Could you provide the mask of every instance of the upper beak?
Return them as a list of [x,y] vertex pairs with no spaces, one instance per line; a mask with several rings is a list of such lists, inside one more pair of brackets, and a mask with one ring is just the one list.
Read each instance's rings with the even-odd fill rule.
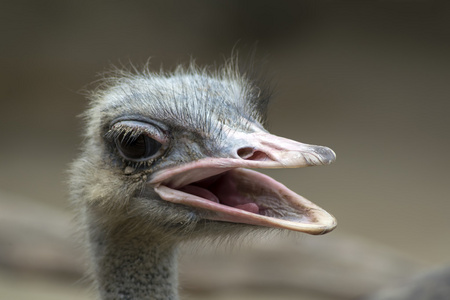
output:
[[[307,144],[302,143],[274,135],[264,131],[250,133],[234,132],[229,134],[226,139],[228,145],[215,157],[209,157],[205,158],[173,168],[155,173],[150,181],[151,184],[158,184],[164,181],[165,184],[175,188],[200,180],[208,176],[212,176],[234,168],[295,168],[311,166],[328,165],[335,161],[336,157],[334,151],[327,147]],[[184,176],[185,172],[189,172],[189,176]]]
[[305,144],[265,132],[259,132],[255,133],[234,133],[229,139],[243,142],[235,144],[237,156],[242,159],[261,162],[254,164],[254,167],[265,168],[295,168],[309,166],[328,165],[335,161],[336,157],[335,153],[331,149],[327,147]]

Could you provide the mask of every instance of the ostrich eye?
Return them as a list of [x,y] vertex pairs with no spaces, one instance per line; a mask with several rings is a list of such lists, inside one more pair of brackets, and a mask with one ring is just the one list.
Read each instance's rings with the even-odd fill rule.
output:
[[137,161],[146,159],[150,158],[159,152],[162,144],[145,134],[141,134],[134,136],[130,133],[122,133],[116,138],[115,142],[118,149],[123,156],[128,159]]
[[113,124],[110,129],[105,135],[105,137],[114,143],[120,155],[126,159],[131,161],[138,162],[145,161],[155,157],[156,155],[160,155],[165,148],[166,148],[169,141],[167,132],[161,129],[160,126],[145,122],[133,120],[123,120]]

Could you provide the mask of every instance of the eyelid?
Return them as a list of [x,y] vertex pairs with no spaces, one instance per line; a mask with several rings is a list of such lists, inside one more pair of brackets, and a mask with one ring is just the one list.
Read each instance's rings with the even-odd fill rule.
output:
[[167,136],[160,128],[156,126],[151,124],[138,121],[130,120],[125,121],[120,121],[116,123],[111,126],[111,130],[128,131],[128,130],[137,131],[141,133],[146,134],[150,137],[154,139],[163,145],[167,144],[168,140]]
[[121,116],[116,118],[111,121],[110,125],[111,127],[115,124],[124,121],[128,121],[146,124],[157,127],[158,128],[162,131],[164,132],[168,132],[169,128],[163,123],[157,120],[147,118],[147,117],[140,115],[124,115],[126,116]]

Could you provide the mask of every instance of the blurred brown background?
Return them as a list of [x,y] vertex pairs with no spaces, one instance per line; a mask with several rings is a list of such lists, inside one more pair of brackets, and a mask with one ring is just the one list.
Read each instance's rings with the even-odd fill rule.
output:
[[[199,65],[222,63],[235,46],[244,56],[257,42],[257,54],[266,61],[265,70],[276,84],[276,96],[271,106],[268,129],[274,133],[304,142],[329,146],[337,152],[337,162],[329,167],[274,171],[270,174],[335,215],[339,225],[335,232],[319,239],[330,239],[341,234],[355,236],[420,262],[428,268],[450,262],[450,176],[449,139],[450,119],[450,6],[444,2],[410,1],[296,1],[203,1],[0,1],[0,205],[0,220],[20,214],[9,206],[24,198],[23,212],[32,216],[39,206],[71,215],[65,183],[67,166],[76,157],[82,125],[79,115],[88,105],[82,91],[112,64],[144,64],[150,56],[151,67],[169,69],[194,57]],[[33,281],[25,275],[17,275],[8,260],[0,264],[0,299],[28,299],[26,287],[47,294],[45,299],[84,299],[75,289],[85,290],[83,280],[66,289],[47,281]],[[24,239],[32,252],[34,240],[21,237],[19,228],[1,228],[0,232],[8,237],[8,242],[0,245],[0,251],[6,251],[16,240]]]

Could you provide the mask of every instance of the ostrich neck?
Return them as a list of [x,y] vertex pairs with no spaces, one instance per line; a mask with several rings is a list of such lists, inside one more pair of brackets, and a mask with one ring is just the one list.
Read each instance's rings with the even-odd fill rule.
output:
[[93,259],[95,281],[102,300],[141,300],[145,299],[160,300],[158,299],[174,300],[178,299],[177,282],[177,255],[176,245],[164,243],[160,240],[149,237],[142,239],[142,237],[131,237],[124,236],[101,230],[97,227],[90,230],[90,248]]

